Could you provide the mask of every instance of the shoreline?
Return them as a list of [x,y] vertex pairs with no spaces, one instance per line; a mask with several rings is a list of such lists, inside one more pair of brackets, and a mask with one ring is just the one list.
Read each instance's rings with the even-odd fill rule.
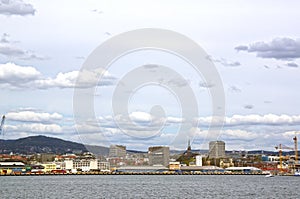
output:
[[[0,176],[63,176],[82,175],[249,175],[264,176],[267,174],[257,173],[193,173],[189,172],[175,173],[167,172],[163,173],[153,172],[114,172],[110,173],[106,172],[84,172],[80,173],[18,173],[4,174],[0,174]],[[283,174],[285,175],[280,175],[283,176],[294,176],[291,174]]]

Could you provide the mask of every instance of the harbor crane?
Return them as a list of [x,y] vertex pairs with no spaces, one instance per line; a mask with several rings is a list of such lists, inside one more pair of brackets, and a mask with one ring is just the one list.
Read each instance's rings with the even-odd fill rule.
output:
[[3,132],[3,130],[5,119],[5,115],[3,115],[2,118],[0,128],[0,136]]
[[294,148],[295,152],[295,164],[299,163],[298,162],[298,145],[297,138],[297,134],[300,133],[299,131],[298,131],[293,132],[295,133],[295,137],[293,138],[294,142],[294,146],[295,150]]
[[297,172],[298,175],[300,170],[300,165],[298,161],[298,145],[297,134],[300,133],[299,131],[295,131],[294,134],[295,132],[295,137],[292,139],[294,140],[295,154],[294,170],[294,171],[295,176]]
[[294,150],[294,148],[290,147],[280,144],[277,146],[275,146],[275,149],[279,151],[280,165],[280,172],[284,171],[283,170],[282,159],[283,159],[282,156],[282,149],[287,149]]

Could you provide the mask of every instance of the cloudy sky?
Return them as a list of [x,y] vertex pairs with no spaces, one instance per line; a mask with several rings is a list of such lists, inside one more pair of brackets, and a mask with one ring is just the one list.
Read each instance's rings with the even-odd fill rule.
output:
[[[104,42],[124,32],[144,28],[155,28],[172,30],[186,36],[199,44],[206,52],[209,60],[213,62],[222,80],[225,94],[225,124],[218,139],[226,141],[226,149],[264,149],[273,150],[275,145],[282,144],[292,147],[294,132],[300,129],[300,83],[300,24],[299,1],[252,1],[247,3],[242,1],[162,1],[108,1],[84,0],[73,1],[69,0],[57,1],[13,0],[0,0],[0,114],[6,115],[6,122],[1,139],[14,139],[34,135],[45,135],[94,145],[125,144],[128,148],[145,150],[149,145],[170,145],[180,127],[185,121],[181,114],[182,108],[176,97],[163,87],[153,85],[145,86],[132,94],[128,107],[129,116],[136,126],[127,123],[123,119],[124,115],[114,115],[111,107],[114,90],[120,81],[129,71],[144,64],[163,65],[173,69],[185,78],[185,84],[176,80],[169,82],[179,87],[189,86],[193,91],[197,99],[199,114],[196,119],[199,123],[192,127],[193,137],[186,136],[174,148],[185,148],[187,139],[192,139],[193,148],[208,148],[207,142],[212,138],[208,129],[211,123],[212,110],[210,89],[215,86],[214,82],[208,82],[197,76],[186,62],[171,54],[153,50],[135,52],[124,56],[111,65],[110,70],[104,71],[87,71],[88,77],[76,85],[78,72],[91,52]],[[93,121],[78,124],[74,121],[73,106],[74,88],[89,88],[97,83],[98,87],[93,95],[97,122]],[[161,123],[150,115],[151,106],[159,104],[163,107],[166,114],[164,126],[153,136],[141,139],[130,135],[145,134],[145,126],[150,130]],[[123,132],[115,121],[123,121],[123,127],[127,125],[127,133]],[[101,83],[98,82],[97,73],[104,74]]]

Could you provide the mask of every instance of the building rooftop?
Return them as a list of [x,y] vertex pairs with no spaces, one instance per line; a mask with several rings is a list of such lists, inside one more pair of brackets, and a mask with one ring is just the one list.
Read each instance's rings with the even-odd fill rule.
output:
[[161,166],[123,166],[121,167],[116,168],[119,170],[161,170],[168,169],[167,167]]
[[261,169],[254,167],[229,167],[225,169],[228,170],[243,170],[247,169],[250,170],[255,170],[259,171]]
[[0,162],[0,166],[23,166],[26,165],[22,162]]
[[181,166],[181,170],[195,171],[208,170],[223,170],[222,168],[215,166]]

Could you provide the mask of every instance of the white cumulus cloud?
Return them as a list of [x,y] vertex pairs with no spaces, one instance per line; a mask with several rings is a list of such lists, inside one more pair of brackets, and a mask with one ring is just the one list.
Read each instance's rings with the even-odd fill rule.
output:
[[33,67],[28,66],[24,67],[19,66],[13,63],[8,63],[4,64],[0,64],[0,84],[7,84],[18,87],[19,86],[21,86],[21,84],[28,83],[37,79],[41,77],[41,73],[38,71]]
[[[300,115],[277,115],[273,114],[261,115],[255,114],[252,114],[248,115],[234,115],[230,117],[225,117],[225,126],[229,126],[248,125],[299,125],[300,123]],[[199,117],[198,121],[200,125],[208,125],[212,122],[212,117]],[[215,125],[221,125],[222,119],[221,121],[221,117],[220,120],[216,120],[212,123]]]
[[[241,140],[245,141],[252,140],[258,138],[259,138],[259,134],[252,132],[247,131],[239,129],[228,129],[220,131],[220,135],[219,139],[228,140]],[[215,134],[208,130],[201,130],[198,128],[194,128],[193,130],[195,133],[195,137],[198,139],[205,139],[210,140],[215,139]]]
[[31,111],[21,111],[19,112],[10,112],[6,114],[6,118],[9,120],[15,121],[26,122],[49,122],[57,120],[60,120],[64,117],[60,114],[56,113],[42,113]]
[[143,112],[132,112],[129,116],[133,121],[138,122],[150,122],[152,121],[152,117],[149,113]]
[[[106,71],[101,70],[103,69],[98,69],[91,71],[85,70],[81,72],[77,71],[73,71],[64,73],[62,72],[58,73],[55,78],[49,77],[45,77],[38,70],[33,67],[29,66],[20,66],[13,63],[7,63],[5,64],[0,64],[0,87],[14,89],[22,89],[26,88],[33,89],[38,89],[61,88],[61,89],[68,88],[72,88],[76,87],[81,88],[87,88],[97,86],[106,86],[114,84],[116,78]],[[101,81],[99,81],[99,76],[102,76]]]

